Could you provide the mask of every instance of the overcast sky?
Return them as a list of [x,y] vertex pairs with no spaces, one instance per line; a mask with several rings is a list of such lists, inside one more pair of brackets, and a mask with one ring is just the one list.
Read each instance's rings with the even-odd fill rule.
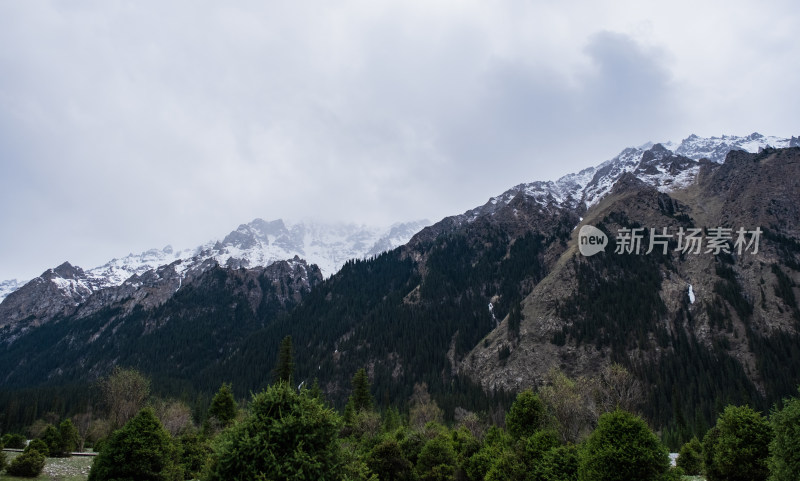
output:
[[184,249],[219,237],[252,218],[307,218],[376,224],[424,218],[435,220],[473,208],[517,183],[550,179],[607,160],[627,146],[698,136],[760,133],[783,136],[800,135],[800,39],[800,5],[795,1],[480,1],[334,1],[307,2],[231,1],[70,1],[0,0],[0,279],[28,279],[66,260],[88,269],[113,258],[167,244]]

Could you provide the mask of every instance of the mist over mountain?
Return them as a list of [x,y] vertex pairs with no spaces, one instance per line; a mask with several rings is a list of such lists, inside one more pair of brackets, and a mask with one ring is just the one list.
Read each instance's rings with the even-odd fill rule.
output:
[[[800,376],[800,270],[800,143],[797,138],[774,138],[755,133],[745,137],[689,137],[680,143],[647,144],[623,150],[617,157],[557,180],[522,183],[470,210],[429,225],[403,223],[383,232],[353,228],[321,229],[309,225],[257,220],[240,226],[220,241],[203,245],[188,256],[165,250],[146,254],[158,265],[110,287],[92,283],[138,264],[134,257],[106,268],[104,277],[64,263],[9,295],[0,306],[0,361],[9,368],[0,385],[15,389],[91,381],[117,365],[134,366],[151,375],[160,391],[191,390],[208,393],[227,381],[242,395],[268,384],[280,340],[291,334],[297,349],[297,380],[317,381],[334,403],[344,400],[353,372],[366,367],[378,402],[392,405],[409,398],[414,384],[424,382],[450,416],[456,408],[485,409],[488,397],[541,385],[552,368],[575,376],[592,375],[613,361],[625,365],[648,387],[647,416],[658,426],[698,433],[717,415],[716,400],[765,406],[796,391]],[[584,226],[593,226],[609,239],[604,251],[588,258],[579,251],[579,233]],[[684,244],[686,232],[694,232],[703,249],[689,252]],[[637,233],[640,250],[620,248],[630,234]]]
[[[297,256],[319,266],[325,278],[332,275],[349,259],[370,257],[403,244],[418,230],[428,224],[427,220],[398,223],[384,227],[340,223],[290,222],[279,219],[269,222],[258,218],[249,223],[243,224],[220,240],[210,241],[191,249],[176,250],[169,245],[161,249],[151,249],[144,252],[113,259],[103,265],[86,270],[57,282],[64,286],[71,284],[85,293],[120,285],[134,275],[141,275],[162,266],[181,261],[182,270],[211,259],[230,267],[248,267],[267,266],[277,261],[291,259]],[[22,287],[27,283],[14,279],[0,282],[0,302],[11,293]],[[44,273],[52,279],[59,277],[58,273],[50,273],[51,269]]]

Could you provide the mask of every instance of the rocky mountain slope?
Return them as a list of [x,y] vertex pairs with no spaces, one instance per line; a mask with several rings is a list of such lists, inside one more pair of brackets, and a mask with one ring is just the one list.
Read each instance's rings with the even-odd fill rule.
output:
[[[10,323],[0,331],[0,360],[11,369],[6,385],[22,386],[90,379],[115,362],[141,367],[169,390],[174,383],[206,391],[231,380],[242,395],[267,383],[280,340],[290,334],[296,343],[298,381],[317,379],[334,401],[346,396],[350,378],[358,368],[367,367],[379,403],[407,400],[415,383],[426,382],[435,398],[451,413],[456,406],[478,409],[487,393],[509,391],[541,384],[550,370],[557,367],[575,376],[592,374],[611,361],[624,364],[647,385],[649,416],[659,425],[674,424],[679,416],[704,422],[714,418],[717,400],[765,405],[796,390],[800,368],[798,285],[800,281],[799,140],[750,135],[746,137],[688,138],[679,144],[650,144],[625,150],[615,158],[556,181],[521,184],[477,207],[420,230],[405,245],[369,260],[349,261],[327,281],[279,287],[283,293],[303,291],[290,302],[262,294],[261,301],[251,300],[274,283],[255,281],[262,274],[238,268],[252,261],[239,253],[259,244],[290,245],[310,235],[262,222],[243,226],[219,243],[206,247],[224,257],[205,257],[189,290],[183,261],[162,268],[158,292],[174,292],[165,300],[154,293],[133,302],[135,278],[129,292],[104,291],[113,301],[102,300],[96,291],[76,306],[69,299],[46,307],[52,322],[42,322],[32,310],[10,296],[0,307],[18,306],[13,329]],[[587,258],[579,252],[581,226],[596,226],[609,239],[605,251]],[[79,297],[83,291],[68,281],[82,275],[70,265],[53,270]],[[703,242],[701,253],[686,249],[689,232]],[[641,245],[637,254],[631,242],[617,246],[634,235]],[[247,334],[217,339],[218,334],[242,331]],[[757,251],[752,240],[760,231]],[[41,289],[52,289],[52,278]],[[196,343],[203,354],[192,354]]]
[[[67,380],[92,379],[106,372],[116,364],[135,365],[152,372],[168,365],[165,375],[176,386],[195,385],[213,388],[207,382],[216,383],[219,373],[208,378],[208,372],[218,369],[222,353],[234,350],[252,333],[298,304],[323,279],[320,269],[296,257],[292,260],[275,262],[266,267],[232,269],[221,266],[212,258],[179,274],[181,261],[130,278],[121,285],[96,291],[78,305],[59,306],[59,311],[46,324],[16,323],[0,328],[0,355],[6,363],[0,383],[7,387],[30,385],[53,379]],[[60,265],[51,275],[72,275],[78,269]],[[41,284],[43,289],[53,289],[45,278]],[[268,369],[262,376],[269,378]]]
[[93,298],[94,303],[109,296],[116,296],[120,290],[127,292],[144,279],[160,278],[165,271],[180,286],[180,279],[204,268],[211,261],[230,268],[251,268],[270,265],[278,261],[299,257],[319,267],[324,277],[335,273],[348,259],[370,257],[403,244],[428,221],[420,221],[394,224],[389,229],[348,224],[287,223],[279,219],[271,222],[256,219],[248,224],[243,224],[219,241],[212,241],[191,250],[174,251],[170,245],[162,249],[153,249],[137,255],[131,254],[86,271],[68,263],[46,271],[39,277],[25,284],[8,281],[3,284],[9,290],[0,301],[0,327],[24,320],[38,324],[48,321],[58,314],[72,313],[93,294],[111,288],[108,293]]
[[[330,381],[330,392],[342,389],[352,371],[368,363],[378,385],[393,393],[392,382],[407,386],[413,380],[425,379],[432,385],[454,376],[478,382],[486,391],[513,390],[540,383],[551,368],[562,368],[575,375],[591,374],[612,360],[626,364],[643,378],[658,365],[677,369],[684,354],[692,362],[719,362],[725,370],[709,388],[692,391],[693,400],[731,394],[772,399],[794,381],[783,378],[781,387],[758,373],[779,361],[765,350],[756,352],[748,347],[773,341],[754,328],[763,318],[782,325],[780,344],[797,334],[790,320],[797,277],[787,266],[796,265],[797,214],[791,206],[798,201],[794,168],[797,149],[775,151],[770,147],[796,145],[797,139],[776,139],[754,134],[748,137],[688,138],[672,151],[660,143],[626,150],[612,160],[557,181],[522,184],[461,215],[451,216],[421,231],[399,251],[371,263],[350,266],[322,286],[293,312],[287,324],[277,326],[252,342],[259,343],[287,331],[307,345],[325,346],[309,353],[307,368],[318,367]],[[616,229],[643,226],[669,229],[673,236],[666,256],[592,257],[584,267],[576,257],[579,227],[593,222],[607,230],[614,243]],[[778,245],[764,246],[757,261],[748,258],[747,268],[736,265],[736,257],[708,255],[675,260],[676,234],[680,228],[763,228],[763,243],[778,239]],[[734,327],[738,310],[757,309],[755,298],[776,312],[746,318],[748,329]],[[739,275],[757,263],[759,290],[742,290]],[[723,163],[703,157],[718,152],[721,144],[755,150],[754,154],[732,152]],[[345,287],[361,278],[377,284],[366,299]],[[330,332],[309,332],[306,322],[323,319]],[[693,324],[680,331],[669,316],[684,316],[680,322]],[[693,382],[691,378],[664,374],[665,379]],[[607,288],[620,291],[619,297],[594,291]],[[697,298],[690,302],[689,285],[694,285]],[[550,318],[534,313],[545,305]],[[712,418],[708,403],[700,417]],[[737,212],[759,212],[759,216],[732,215]],[[680,263],[696,276],[684,275]],[[725,336],[714,332],[723,324]],[[747,192],[731,190],[733,184]]]
[[[458,369],[488,389],[514,390],[542,383],[552,368],[564,369],[575,375],[590,375],[612,360],[629,366],[651,385],[668,391],[680,385],[691,407],[709,419],[717,396],[735,396],[740,401],[758,403],[792,391],[800,381],[795,368],[799,367],[800,287],[800,148],[762,150],[759,154],[731,151],[723,164],[703,161],[671,160],[685,165],[683,172],[693,170],[693,181],[684,187],[664,192],[663,185],[649,177],[650,159],[665,155],[663,149],[657,145],[645,152],[638,166],[618,179],[606,196],[589,208],[547,277],[522,301],[521,318],[513,329],[506,320],[466,356]],[[580,228],[585,225],[599,227],[611,239],[605,251],[589,258],[578,250]],[[641,228],[641,252],[628,253],[619,248],[636,228]],[[699,228],[700,248],[686,248],[688,240],[679,233]],[[669,403],[660,389],[652,403],[660,414]],[[669,242],[647,254],[651,240]]]
[[[139,275],[180,260],[183,265],[200,264],[209,259],[215,259],[219,264],[235,267],[249,267],[266,266],[276,261],[290,259],[297,256],[319,266],[325,278],[332,275],[348,260],[356,258],[367,258],[404,244],[420,229],[430,223],[426,220],[398,223],[388,227],[314,222],[290,222],[279,219],[267,222],[261,219],[256,219],[249,223],[243,224],[220,240],[211,241],[192,249],[176,250],[171,246],[116,258],[100,266],[86,270],[81,270],[79,276],[63,278],[78,283],[92,291],[121,284],[134,275]],[[11,293],[24,286],[27,282],[12,279],[0,282],[0,303]]]

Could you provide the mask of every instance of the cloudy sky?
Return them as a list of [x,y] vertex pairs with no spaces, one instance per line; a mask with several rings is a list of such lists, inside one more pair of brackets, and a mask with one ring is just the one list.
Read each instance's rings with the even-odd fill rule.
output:
[[703,135],[762,133],[781,136],[800,135],[799,6],[796,1],[514,1],[353,1],[287,2],[253,1],[74,1],[0,0],[0,279],[28,279],[66,260],[88,269],[122,255],[168,244],[184,249],[219,237],[252,218],[309,218],[375,224],[423,218],[434,220],[470,209],[520,182],[555,178],[611,158],[626,146]]

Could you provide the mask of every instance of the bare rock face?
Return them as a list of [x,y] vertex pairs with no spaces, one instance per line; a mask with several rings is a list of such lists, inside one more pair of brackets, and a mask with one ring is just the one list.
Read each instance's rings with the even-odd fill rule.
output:
[[93,291],[89,280],[82,269],[66,262],[53,269],[49,269],[40,276],[26,284],[21,288],[11,293],[0,306],[0,327],[22,323],[36,325],[46,322],[59,315],[70,315],[91,295]]
[[[575,375],[591,375],[612,361],[624,360],[643,367],[672,352],[672,340],[685,335],[712,351],[725,345],[724,353],[737,361],[757,390],[765,389],[752,343],[779,333],[798,334],[800,307],[791,292],[800,284],[800,153],[800,148],[764,149],[759,154],[731,150],[723,164],[702,163],[694,183],[667,193],[642,179],[641,172],[621,174],[608,195],[588,210],[580,224],[600,227],[612,240],[604,252],[588,258],[578,252],[578,227],[573,232],[567,247],[550,272],[523,301],[523,317],[517,338],[510,333],[507,319],[464,358],[459,370],[488,389],[516,390],[541,383],[550,369],[558,368]],[[640,254],[615,253],[622,231],[639,227],[644,233]],[[700,227],[705,242],[698,253],[681,250],[677,232]],[[647,255],[651,230],[671,233],[666,256],[659,245]],[[719,227],[727,238],[721,251],[715,252],[707,241]],[[607,291],[622,288],[631,293]],[[740,228],[745,243],[739,245]]]
[[[264,258],[240,255],[252,248],[308,249],[306,227],[254,220],[193,256],[139,272],[113,287],[98,287],[86,273],[68,264],[47,272],[0,304],[0,343],[16,348],[6,379],[21,386],[35,359],[15,360],[41,348],[37,340],[52,342],[50,353],[70,350],[72,363],[55,367],[39,362],[40,375],[49,379],[70,368],[75,377],[103,370],[122,356],[129,363],[144,362],[149,342],[162,337],[185,350],[163,356],[165,362],[175,363],[175,374],[205,372],[207,361],[239,370],[262,345],[242,343],[252,333],[262,329],[258,342],[284,335],[283,328],[341,330],[306,344],[307,355],[323,364],[330,355],[336,372],[348,375],[327,381],[343,387],[354,369],[366,365],[370,373],[388,372],[398,384],[414,379],[425,366],[415,365],[422,331],[436,326],[425,347],[432,355],[446,353],[446,366],[435,367],[443,382],[464,374],[487,390],[514,391],[542,383],[551,369],[558,368],[572,375],[593,375],[612,362],[622,362],[644,379],[665,362],[679,369],[686,350],[705,356],[692,367],[712,363],[732,365],[730,373],[744,389],[770,390],[761,362],[773,336],[797,333],[800,322],[800,148],[788,148],[786,138],[777,150],[765,146],[777,140],[754,134],[745,138],[687,139],[679,145],[659,144],[627,149],[611,160],[555,181],[520,184],[475,208],[420,230],[403,248],[376,260],[353,263],[324,283],[321,269],[292,255],[258,268]],[[358,249],[395,244],[394,239],[409,235],[414,226],[398,226],[382,243],[346,229],[339,237]],[[608,236],[605,250],[589,257],[581,254],[579,232],[590,225]],[[413,311],[409,333],[386,321],[406,307]],[[702,251],[687,252],[683,235],[694,230],[702,237]],[[708,240],[715,228],[726,229],[721,251],[709,252]],[[201,366],[187,367],[188,351],[204,347]],[[354,300],[340,291],[360,293],[369,309],[351,309]],[[320,284],[321,295],[305,304],[305,295]],[[636,247],[623,243],[625,234],[641,236]],[[24,337],[24,331],[37,329],[55,334]],[[745,245],[739,244],[738,228],[746,233]],[[380,347],[374,338],[379,330],[385,334]],[[512,326],[510,312],[522,312]],[[760,232],[758,247],[749,243]],[[649,379],[655,393],[659,380]],[[666,235],[663,244],[649,242]]]

